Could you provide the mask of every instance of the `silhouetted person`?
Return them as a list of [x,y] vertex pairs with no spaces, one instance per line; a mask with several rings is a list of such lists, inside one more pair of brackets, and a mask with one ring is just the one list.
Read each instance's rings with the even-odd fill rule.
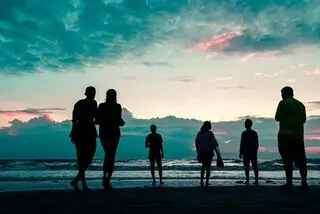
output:
[[106,94],[106,101],[100,104],[98,108],[97,124],[100,124],[99,130],[99,134],[100,138],[105,154],[103,166],[103,175],[102,186],[106,189],[111,189],[112,187],[110,182],[112,175],[114,171],[116,153],[119,142],[121,135],[120,126],[126,125],[122,118],[122,109],[121,105],[117,103],[117,92],[113,89],[109,89]]
[[256,131],[252,130],[252,120],[248,119],[245,122],[245,126],[246,130],[242,132],[240,145],[239,158],[242,159],[243,157],[243,162],[245,170],[245,174],[246,178],[245,184],[249,184],[249,179],[250,163],[251,161],[252,167],[253,166],[255,178],[255,182],[252,184],[259,184],[258,179],[258,157],[257,159],[258,150],[259,146],[258,135]]
[[94,124],[97,111],[97,103],[95,100],[96,91],[94,87],[90,86],[86,88],[85,93],[86,98],[78,101],[74,106],[72,120],[72,129],[70,135],[71,141],[75,144],[77,159],[78,173],[71,183],[75,191],[79,191],[78,182],[82,180],[82,186],[84,191],[89,190],[89,189],[86,183],[85,173],[91,163],[96,150],[96,144],[97,132]]
[[150,162],[151,172],[152,177],[153,181],[153,185],[157,184],[156,183],[155,178],[155,174],[154,169],[156,163],[159,171],[159,176],[160,184],[164,184],[163,180],[162,179],[162,158],[164,157],[163,148],[163,143],[162,136],[155,131],[157,131],[157,127],[155,125],[151,125],[150,128],[151,133],[146,137],[145,143],[145,147],[148,148],[149,148],[149,153],[148,157]]
[[306,121],[306,111],[305,106],[301,102],[294,98],[294,93],[292,88],[287,86],[281,90],[282,101],[279,102],[275,116],[275,120],[279,122],[278,142],[278,146],[279,152],[282,158],[286,175],[286,183],[284,187],[292,188],[293,164],[295,164],[299,169],[301,177],[301,187],[303,188],[307,187],[307,162],[304,143],[304,124]]
[[211,130],[211,122],[209,121],[205,121],[202,126],[196,137],[195,141],[195,145],[198,159],[198,161],[202,163],[201,172],[201,176],[200,185],[204,185],[203,181],[205,172],[206,172],[206,186],[208,186],[210,177],[212,160],[214,156],[214,150],[217,154],[218,158],[221,158],[219,147],[218,143],[212,131]]

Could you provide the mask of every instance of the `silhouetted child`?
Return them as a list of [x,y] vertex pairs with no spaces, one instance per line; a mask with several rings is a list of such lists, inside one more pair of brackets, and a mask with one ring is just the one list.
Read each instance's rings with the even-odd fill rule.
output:
[[212,160],[214,155],[214,151],[217,153],[218,159],[221,159],[220,151],[219,148],[218,143],[212,131],[211,130],[211,122],[209,121],[205,121],[202,126],[196,137],[195,142],[195,146],[196,148],[198,161],[202,164],[201,171],[201,178],[200,182],[201,186],[205,184],[204,183],[203,181],[205,172],[206,172],[206,186],[208,186],[210,177]]
[[151,172],[152,177],[153,181],[153,185],[155,185],[156,181],[155,180],[155,174],[154,169],[156,163],[159,171],[159,174],[160,184],[164,184],[164,182],[162,180],[162,159],[164,156],[163,151],[163,147],[162,142],[163,144],[162,136],[156,132],[157,128],[155,125],[151,125],[150,128],[151,133],[146,137],[145,143],[145,147],[148,148],[149,148],[149,153],[148,157],[150,162]]
[[246,178],[245,184],[249,184],[249,179],[250,163],[250,161],[252,165],[254,170],[255,178],[255,182],[252,184],[259,184],[258,181],[258,160],[257,156],[259,144],[258,135],[256,131],[252,130],[252,124],[253,124],[252,120],[248,119],[245,122],[245,126],[246,130],[242,132],[241,139],[239,157],[241,160],[243,157],[243,162],[245,170],[245,174]]

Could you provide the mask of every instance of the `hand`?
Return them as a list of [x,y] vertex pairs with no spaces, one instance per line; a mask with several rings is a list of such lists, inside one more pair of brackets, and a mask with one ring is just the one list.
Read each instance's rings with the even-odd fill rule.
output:
[[242,154],[239,154],[239,158],[242,159]]

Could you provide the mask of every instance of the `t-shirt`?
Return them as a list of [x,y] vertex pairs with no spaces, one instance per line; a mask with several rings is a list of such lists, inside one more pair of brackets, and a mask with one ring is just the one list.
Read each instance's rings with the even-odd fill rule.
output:
[[153,153],[155,153],[160,152],[162,145],[163,142],[162,137],[160,134],[156,133],[150,133],[146,138],[146,143],[149,147],[149,151]]
[[256,153],[259,147],[258,135],[256,131],[252,130],[246,130],[242,132],[241,137],[240,150],[240,154],[245,154],[243,155],[249,154]]
[[72,120],[74,125],[69,135],[72,139],[78,141],[82,139],[86,139],[87,138],[92,139],[97,137],[97,132],[94,124],[97,113],[97,103],[95,100],[87,99],[82,99],[77,102],[74,106]]
[[204,153],[213,153],[216,147],[218,147],[218,143],[212,131],[199,131],[196,137],[195,144],[198,149],[199,152]]
[[296,99],[292,98],[288,98],[279,102],[276,113],[275,118],[275,120],[279,122],[279,134],[296,134],[303,135],[304,131],[304,124],[306,121],[306,111],[305,106],[301,102]]
[[98,109],[97,119],[96,123],[101,126],[99,126],[99,134],[100,138],[111,137],[115,137],[117,138],[121,136],[120,128],[119,128],[121,120],[122,120],[122,108],[120,104],[116,103],[108,104],[110,103],[100,103]]
[[98,109],[97,124],[98,124],[103,127],[110,127],[115,126],[113,127],[118,127],[122,118],[122,108],[120,104],[116,103],[112,104],[104,103],[100,103]]
[[73,113],[73,119],[72,117],[73,122],[78,122],[81,124],[86,124],[90,125],[94,124],[95,119],[97,114],[97,103],[95,100],[87,99],[81,99],[83,100],[79,100],[74,106]]

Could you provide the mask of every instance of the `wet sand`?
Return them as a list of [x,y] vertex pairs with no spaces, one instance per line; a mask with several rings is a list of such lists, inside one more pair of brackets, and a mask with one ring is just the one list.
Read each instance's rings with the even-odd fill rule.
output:
[[268,214],[285,213],[320,213],[320,186],[311,187],[307,190],[301,190],[298,188],[291,190],[286,190],[282,189],[278,186],[261,186],[257,187],[253,186],[246,187],[242,186],[233,186],[229,187],[214,187],[204,188],[200,187],[182,188],[163,187],[147,188],[130,188],[116,189],[115,192],[106,192],[102,190],[96,190],[86,193],[75,193],[69,190],[45,191],[5,192],[0,193],[0,214],[19,213],[49,213],[62,214],[66,213],[71,214],[75,213],[79,214],[122,213],[138,214],[147,213],[176,214],[181,213],[185,214],[212,213],[226,214],[230,213],[264,213]]

